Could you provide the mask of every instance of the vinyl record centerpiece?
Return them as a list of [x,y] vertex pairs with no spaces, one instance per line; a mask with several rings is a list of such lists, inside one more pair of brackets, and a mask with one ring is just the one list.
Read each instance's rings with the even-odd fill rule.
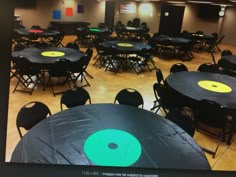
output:
[[228,93],[232,92],[232,88],[227,85],[223,83],[209,80],[202,80],[198,82],[198,85],[202,88],[213,92],[222,93]]
[[89,136],[86,140],[84,144],[84,150],[86,155],[91,161],[97,165],[106,166],[112,166],[125,167],[129,166],[133,164],[140,158],[142,149],[140,144],[136,137],[135,137],[129,133],[121,130],[113,129],[104,129],[106,130],[101,130],[94,133]]

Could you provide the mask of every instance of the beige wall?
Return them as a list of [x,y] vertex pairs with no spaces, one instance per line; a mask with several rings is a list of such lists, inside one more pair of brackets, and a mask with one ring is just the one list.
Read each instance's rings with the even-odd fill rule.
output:
[[[15,11],[15,15],[20,15],[20,17],[23,21],[23,25],[26,27],[30,27],[35,24],[40,26],[44,28],[47,28],[51,20],[52,21],[86,21],[91,23],[91,26],[97,26],[99,22],[104,22],[105,6],[105,1],[98,2],[97,0],[79,0],[80,4],[83,4],[85,8],[84,9],[85,13],[77,13],[77,7],[78,1],[74,0],[38,0],[36,8],[30,8],[32,9],[24,8],[26,9],[16,8]],[[54,10],[61,10],[61,17],[63,17],[59,20],[54,20],[52,16],[52,11]],[[65,15],[65,8],[68,7],[73,7],[74,11],[74,15],[69,17]]]
[[[91,26],[97,26],[99,22],[104,22],[105,10],[105,1],[103,0],[97,1],[99,0],[38,0],[36,8],[30,9],[23,9],[15,8],[15,14],[20,16],[23,21],[23,24],[27,27],[37,24],[45,28],[48,27],[49,23],[53,20],[52,15],[52,10],[61,10],[62,14],[62,21],[86,21],[91,23],[90,27]],[[236,45],[236,35],[235,31],[236,25],[235,23],[236,19],[236,7],[227,7],[226,9],[225,16],[220,18],[218,22],[213,22],[205,21],[199,18],[197,14],[197,5],[189,4],[185,4],[185,12],[182,26],[182,30],[187,30],[191,32],[195,32],[197,30],[201,30],[205,33],[209,34],[215,32],[223,34],[226,36],[222,43]],[[132,20],[137,17],[140,18],[141,22],[146,22],[149,28],[151,33],[158,32],[159,27],[161,6],[159,2],[136,2],[132,0],[115,0],[116,6],[115,12],[114,23],[115,23],[119,20],[126,24],[128,20]],[[131,3],[135,4],[136,8],[136,13],[130,14],[124,13],[120,13],[120,3]],[[65,7],[74,7],[74,16],[70,17],[66,17],[64,11]],[[84,5],[85,12],[82,14],[76,11],[78,2]],[[142,8],[148,8],[148,10],[143,11]]]
[[38,0],[37,2],[37,6],[34,8],[16,8],[15,11],[15,15],[20,15],[20,17],[23,21],[23,25],[26,27],[30,27],[33,25],[39,25],[44,28],[48,27],[50,21],[52,17],[52,13],[51,12],[53,8],[53,2],[55,1],[49,0]]
[[[61,10],[62,16],[61,20],[58,21],[82,21],[91,23],[91,26],[97,26],[100,22],[104,22],[105,10],[105,1],[98,2],[97,0],[79,0],[81,1],[73,0],[64,0],[64,3],[62,3],[62,0],[51,0],[54,2],[54,6],[52,10]],[[72,16],[67,16],[66,17],[64,9],[67,7],[73,7],[74,11],[74,15]],[[77,13],[77,6],[78,2],[84,6],[84,13]],[[51,17],[51,20],[55,21],[57,20],[53,20]]]

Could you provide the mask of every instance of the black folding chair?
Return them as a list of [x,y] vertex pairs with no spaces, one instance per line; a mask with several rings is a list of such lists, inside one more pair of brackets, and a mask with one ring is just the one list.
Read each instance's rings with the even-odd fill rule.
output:
[[143,98],[141,94],[136,90],[131,88],[125,88],[127,89],[123,89],[118,92],[115,98],[114,103],[114,104],[117,103],[122,104],[129,105],[137,107],[139,107],[143,108],[144,104]]
[[225,140],[226,136],[228,136],[226,144],[230,145],[231,144],[233,132],[235,127],[235,121],[229,113],[228,115],[228,113],[224,107],[217,103],[213,101],[207,100],[202,100],[199,102],[198,109],[198,113],[196,117],[195,118],[196,124],[199,131],[218,138],[218,142],[216,148],[213,150],[203,147],[203,150],[208,153],[212,155],[213,159],[214,158],[221,143],[221,142]]
[[63,93],[60,100],[60,104],[61,110],[63,110],[63,106],[64,104],[67,108],[71,108],[77,106],[86,104],[87,100],[91,105],[91,99],[89,94],[85,89],[81,87],[76,87],[78,88],[73,88],[68,90]]
[[23,128],[26,130],[30,130],[30,129],[48,116],[51,115],[51,112],[47,105],[41,102],[36,101],[32,101],[24,105],[20,110],[17,115],[16,122],[17,129],[21,138],[22,138],[22,133],[20,129]]
[[82,83],[84,79],[86,82],[86,84],[80,87],[90,86],[90,84],[85,76],[87,74],[86,70],[89,63],[91,59],[88,55],[85,55],[81,57],[78,61],[74,62],[72,62],[69,68],[69,70],[74,86],[77,87],[77,84],[76,83],[78,79],[80,79]]
[[52,65],[48,72],[49,74],[49,78],[47,82],[47,85],[50,85],[52,91],[54,96],[57,94],[60,94],[64,92],[64,90],[62,91],[58,91],[56,92],[54,88],[55,85],[58,85],[58,83],[53,83],[53,78],[60,79],[64,79],[62,83],[59,84],[61,85],[65,85],[65,83],[67,83],[69,87],[70,88],[71,88],[70,81],[72,81],[71,74],[70,76],[69,68],[71,65],[71,61],[65,58],[61,58]]
[[177,63],[173,65],[172,65],[170,69],[170,74],[177,72],[185,71],[189,71],[188,70],[187,66],[182,63]]
[[[18,80],[18,81],[13,91],[13,93],[16,91],[26,92],[30,94],[30,96],[33,92],[35,88],[38,83],[42,83],[41,80],[41,74],[42,74],[41,70],[38,65],[30,62],[27,58],[21,56],[17,56],[12,58],[13,65],[15,70],[12,77],[15,76]],[[22,87],[20,90],[18,87],[21,82]]]

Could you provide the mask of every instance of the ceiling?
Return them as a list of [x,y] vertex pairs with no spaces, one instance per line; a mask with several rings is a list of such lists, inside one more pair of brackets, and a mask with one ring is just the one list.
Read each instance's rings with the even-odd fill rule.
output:
[[207,1],[201,0],[196,1],[198,0],[135,0],[138,1],[147,1],[145,2],[152,1],[158,2],[174,3],[204,3],[208,4],[217,5],[229,6],[236,5],[236,0],[205,0]]

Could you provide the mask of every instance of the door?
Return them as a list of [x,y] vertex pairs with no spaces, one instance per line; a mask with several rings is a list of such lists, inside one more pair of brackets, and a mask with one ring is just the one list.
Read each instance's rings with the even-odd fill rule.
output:
[[112,27],[114,26],[114,22],[115,6],[115,2],[111,1],[106,1],[105,10],[105,18],[104,22],[106,26]]
[[159,33],[162,34],[173,36],[174,36],[178,35],[181,31],[183,18],[185,7],[183,6],[176,6],[164,4],[162,4],[161,11],[161,15],[159,29]]

